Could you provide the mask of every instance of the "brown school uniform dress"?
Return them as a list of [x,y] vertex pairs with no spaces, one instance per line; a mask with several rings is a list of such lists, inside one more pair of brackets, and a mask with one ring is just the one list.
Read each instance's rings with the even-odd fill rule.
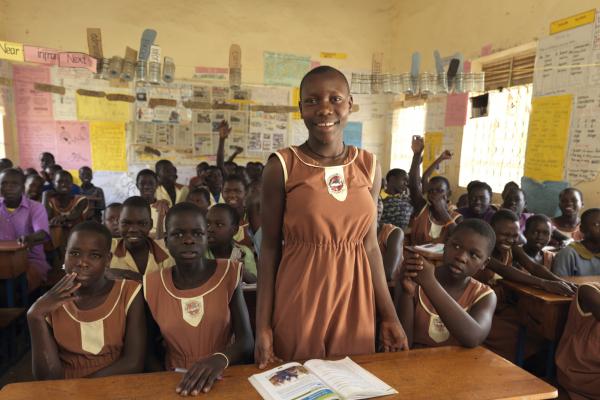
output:
[[[451,345],[460,346],[460,344],[450,333],[422,288],[419,285],[415,298],[415,303],[413,343],[414,347],[426,347],[449,346]],[[483,298],[493,292],[490,287],[470,277],[470,280],[457,302],[466,312],[475,304]]]
[[66,378],[78,378],[90,375],[110,365],[120,358],[123,349],[128,309],[141,287],[138,282],[127,280],[115,280],[113,286],[104,303],[95,308],[87,310],[81,310],[73,303],[68,303],[54,311],[46,318],[53,331],[53,335],[58,347],[59,356],[62,362]]
[[200,287],[184,290],[180,290],[175,287],[172,276],[173,268],[168,268],[148,274],[144,276],[144,295],[154,319],[159,326],[166,345],[165,368],[169,370],[176,368],[190,369],[195,362],[216,352],[222,352],[231,341],[233,335],[229,305],[234,292],[240,281],[242,268],[240,263],[230,260],[218,259],[215,273]]
[[[581,309],[577,295],[572,302],[570,308],[567,323],[556,353],[557,377],[559,384],[567,390],[571,400],[600,399],[600,323],[591,312],[586,313]],[[600,282],[584,284],[600,292]]]
[[[66,207],[61,207],[56,196],[52,197],[48,200],[50,211],[48,218],[50,220],[56,216],[67,215],[80,203],[86,199],[86,197],[81,195],[75,195]],[[51,244],[44,246],[48,251],[66,245],[66,242],[70,228],[61,226],[51,226],[50,228]],[[84,221],[90,209],[89,205],[85,208],[80,218],[70,223],[71,227],[79,223]]]
[[378,235],[378,243],[382,256],[386,253],[387,249],[387,242],[389,238],[389,236],[397,229],[401,229],[396,226],[392,224],[383,224],[381,229]]
[[340,166],[322,167],[294,146],[275,153],[282,165],[285,182],[285,209],[283,219],[283,240],[282,255],[275,282],[274,312],[272,320],[274,353],[284,360],[318,358],[330,356],[374,353],[375,348],[375,301],[370,267],[363,241],[376,217],[376,209],[371,193],[376,167],[375,155],[350,145],[347,157]]
[[[431,243],[444,243],[449,232],[449,227],[445,226],[434,225],[428,205],[425,205],[416,217],[414,217],[410,224],[410,241],[412,245],[421,245]],[[456,211],[450,211],[451,220],[454,221],[462,215]],[[434,226],[440,227],[439,232],[434,232]]]
[[556,224],[554,217],[552,220],[552,227],[565,236],[574,240],[575,241],[580,241],[584,239],[582,232],[580,230],[580,224],[579,224],[574,228],[567,229]]
[[[498,301],[492,322],[492,327],[484,345],[494,352],[511,361],[515,362],[519,327],[519,318],[517,309],[512,299],[508,298],[503,289],[503,286],[496,282],[502,278],[492,272],[489,268],[485,268],[482,274],[478,273],[475,277],[482,282],[481,277],[486,275],[487,281],[496,293]],[[541,338],[531,333],[528,333],[525,346],[525,358],[526,358],[538,352],[543,344]],[[508,250],[505,254],[501,255],[500,260],[505,266],[513,266],[513,259],[512,250]]]

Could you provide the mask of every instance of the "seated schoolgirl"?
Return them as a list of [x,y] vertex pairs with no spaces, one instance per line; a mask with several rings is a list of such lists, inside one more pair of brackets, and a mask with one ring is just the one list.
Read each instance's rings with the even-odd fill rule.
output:
[[32,368],[34,377],[41,380],[69,378],[94,377],[141,372],[143,368],[146,342],[144,303],[140,290],[141,286],[138,282],[127,280],[111,280],[104,275],[111,258],[110,248],[111,235],[106,227],[96,222],[88,221],[76,225],[69,235],[65,260],[66,275],[59,282],[32,305],[27,314],[32,350]]
[[239,283],[241,279],[242,263],[225,259],[210,260],[205,257],[207,249],[206,222],[199,208],[191,203],[178,203],[170,209],[166,217],[166,243],[169,251],[175,260],[175,266],[144,275],[144,294],[152,316],[159,328],[166,345],[164,368],[168,370],[183,369],[185,373],[175,391],[182,395],[196,395],[202,392],[208,392],[217,379],[229,365],[252,360],[253,341],[247,309]]
[[445,177],[437,176],[430,179],[428,177],[432,173],[434,168],[442,162],[451,158],[451,152],[445,151],[424,174],[424,180],[420,175],[420,168],[424,146],[423,138],[415,135],[412,140],[413,157],[409,174],[409,184],[411,200],[416,213],[410,224],[409,242],[413,245],[420,245],[430,243],[444,243],[450,231],[463,218],[459,212],[449,210],[449,200],[451,193],[449,182]]
[[118,239],[113,239],[111,249],[113,256],[110,265],[110,271],[112,275],[140,281],[143,275],[160,269],[172,266],[174,262],[168,253],[162,239],[155,240],[150,237],[149,233],[152,226],[150,207],[146,201],[140,196],[132,196],[124,201],[119,219],[119,230],[122,237]]
[[592,208],[585,211],[581,217],[581,233],[583,237],[582,241],[572,243],[557,254],[552,265],[552,272],[560,276],[581,276],[600,275],[600,208]]
[[377,206],[378,223],[377,228],[377,236],[379,248],[382,256],[387,281],[391,281],[397,272],[398,272],[402,262],[403,252],[404,232],[398,227],[392,224],[383,223],[381,219],[383,212],[383,202],[379,196]]
[[421,347],[455,345],[474,347],[483,343],[490,330],[496,304],[496,295],[490,287],[472,278],[475,273],[483,269],[488,262],[495,243],[495,234],[489,225],[482,220],[472,219],[459,223],[448,239],[444,251],[443,264],[437,268],[424,257],[408,246],[402,269],[402,275],[395,288],[395,299],[397,312],[408,337],[410,346]]
[[600,347],[598,343],[600,336],[600,282],[582,284],[571,304],[565,329],[556,352],[557,381],[566,390],[572,400],[597,399],[600,394]]
[[242,280],[246,283],[256,283],[257,279],[257,271],[256,262],[252,251],[249,247],[236,243],[234,238],[239,226],[239,216],[234,208],[227,204],[215,204],[208,212],[206,217],[207,223],[207,230],[208,250],[206,255],[208,259],[229,259],[243,263],[243,273]]
[[552,224],[550,218],[542,214],[536,214],[529,217],[526,222],[524,234],[526,242],[522,247],[527,256],[537,263],[542,265],[547,268],[550,269],[555,256],[555,253],[545,249],[548,245],[550,241],[552,230]]
[[575,188],[566,188],[559,193],[559,208],[561,212],[559,216],[552,218],[552,222],[554,230],[551,245],[558,245],[562,246],[567,244],[571,241],[578,241],[584,239],[580,228],[580,219],[579,214],[583,206],[583,197],[581,191]]

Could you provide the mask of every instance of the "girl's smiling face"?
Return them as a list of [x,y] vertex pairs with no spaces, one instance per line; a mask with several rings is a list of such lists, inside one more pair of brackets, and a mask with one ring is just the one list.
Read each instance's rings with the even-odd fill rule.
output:
[[302,117],[310,135],[323,144],[331,143],[336,138],[341,136],[351,111],[353,100],[350,94],[347,82],[339,72],[331,71],[316,73],[307,77],[303,83],[301,93],[299,106]]

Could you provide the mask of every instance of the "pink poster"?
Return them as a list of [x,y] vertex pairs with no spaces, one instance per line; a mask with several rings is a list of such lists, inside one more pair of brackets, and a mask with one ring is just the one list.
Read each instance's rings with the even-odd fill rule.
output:
[[19,144],[20,167],[25,168],[33,168],[40,169],[39,157],[41,153],[46,151],[57,155],[56,136],[56,125],[55,121],[17,121],[17,128]]
[[61,165],[64,169],[78,169],[83,166],[91,166],[90,142],[89,133],[89,124],[86,122],[72,121],[56,121],[56,141],[57,149],[55,154],[57,163]]
[[42,66],[35,67],[31,66],[15,65],[13,69],[14,101],[15,101],[16,117],[17,121],[45,121],[53,119],[52,104],[52,97],[51,93],[36,91],[34,88],[34,82],[50,84],[50,73],[48,67]]
[[84,53],[75,53],[72,52],[68,53],[59,53],[59,67],[85,68],[95,73],[97,70],[97,60],[94,58]]
[[52,65],[58,65],[58,50],[30,46],[24,45],[24,53],[25,61],[43,64]]
[[446,109],[445,122],[445,127],[452,126],[463,126],[466,124],[468,103],[468,93],[459,93],[457,94],[449,94],[447,97]]

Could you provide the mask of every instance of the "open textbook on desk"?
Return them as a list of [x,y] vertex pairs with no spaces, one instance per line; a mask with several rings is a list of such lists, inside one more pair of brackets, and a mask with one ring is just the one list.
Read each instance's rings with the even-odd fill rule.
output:
[[347,357],[338,361],[310,360],[302,364],[296,362],[288,363],[259,374],[252,375],[248,380],[265,400],[358,400],[394,394],[398,392]]

